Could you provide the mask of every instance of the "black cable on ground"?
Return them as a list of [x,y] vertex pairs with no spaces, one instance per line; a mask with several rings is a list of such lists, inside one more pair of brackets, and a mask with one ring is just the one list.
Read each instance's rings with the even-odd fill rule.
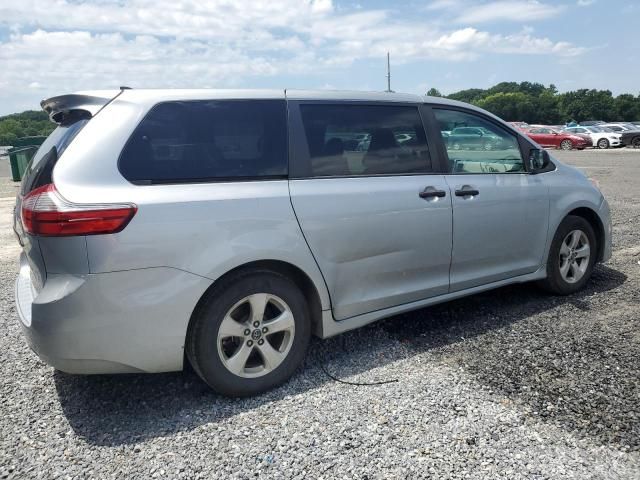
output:
[[395,379],[373,382],[353,382],[339,379],[333,375],[327,370],[319,356],[316,356],[316,360],[321,369],[325,375],[336,382],[348,385],[357,386],[371,386],[387,384],[392,383],[397,383],[399,379]]

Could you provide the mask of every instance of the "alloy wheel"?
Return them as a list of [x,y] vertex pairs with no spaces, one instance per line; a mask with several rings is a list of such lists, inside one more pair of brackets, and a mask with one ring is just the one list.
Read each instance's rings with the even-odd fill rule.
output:
[[219,357],[226,368],[235,375],[246,378],[254,378],[268,374],[274,370],[284,361],[292,347],[295,331],[295,321],[290,307],[280,298],[274,295],[266,293],[256,293],[245,297],[231,307],[225,316],[219,328],[217,338],[217,349]]
[[560,144],[561,149],[566,150],[571,150],[573,147],[573,145],[571,141],[569,140],[563,140]]
[[573,230],[567,234],[561,244],[559,254],[559,269],[562,279],[568,283],[577,283],[585,274],[588,268],[591,253],[589,240],[586,234],[581,230]]

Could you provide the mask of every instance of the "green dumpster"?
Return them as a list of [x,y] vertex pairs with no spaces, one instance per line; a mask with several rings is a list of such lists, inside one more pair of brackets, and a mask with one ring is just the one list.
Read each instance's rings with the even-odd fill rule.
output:
[[46,138],[47,137],[42,136],[26,137],[17,140],[13,148],[8,151],[13,181],[20,181],[30,161],[35,154],[37,150]]
[[14,148],[9,150],[9,156],[13,182],[14,181],[20,181],[30,161],[39,147],[37,146],[26,146],[28,147]]
[[12,147],[16,148],[20,147],[33,146],[33,145],[38,146],[42,144],[47,137],[45,136],[26,136],[28,137],[23,137],[16,139],[13,143]]

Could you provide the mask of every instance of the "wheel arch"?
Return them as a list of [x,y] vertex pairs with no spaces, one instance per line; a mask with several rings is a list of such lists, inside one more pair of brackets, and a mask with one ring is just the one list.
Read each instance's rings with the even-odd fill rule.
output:
[[307,301],[311,323],[311,329],[313,333],[322,332],[322,301],[317,287],[309,275],[300,268],[288,262],[280,260],[268,259],[264,260],[251,261],[235,267],[229,270],[214,281],[211,284],[200,297],[194,308],[190,318],[186,334],[188,338],[195,314],[202,306],[210,292],[218,285],[230,278],[244,274],[253,271],[269,271],[283,275],[290,279],[299,287]]
[[570,211],[565,217],[571,215],[583,218],[591,225],[596,235],[597,254],[596,259],[597,262],[602,261],[604,249],[605,235],[604,225],[598,214],[592,209],[588,207],[578,207]]

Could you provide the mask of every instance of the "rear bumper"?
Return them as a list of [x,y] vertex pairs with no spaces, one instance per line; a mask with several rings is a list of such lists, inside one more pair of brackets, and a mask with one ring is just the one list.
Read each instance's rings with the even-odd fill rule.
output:
[[155,372],[180,370],[182,366],[184,341],[189,320],[193,309],[211,281],[189,273],[170,268],[155,268],[79,276],[71,275],[49,275],[42,289],[38,293],[32,288],[28,263],[23,255],[15,289],[16,303],[22,329],[29,346],[44,362],[62,371],[81,374],[104,373]]

